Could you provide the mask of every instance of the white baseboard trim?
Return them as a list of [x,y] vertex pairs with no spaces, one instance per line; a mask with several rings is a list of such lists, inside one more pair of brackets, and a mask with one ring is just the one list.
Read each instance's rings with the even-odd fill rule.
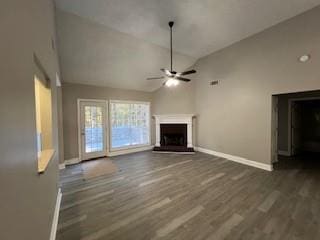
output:
[[50,240],[54,240],[56,239],[56,235],[58,224],[59,214],[61,201],[62,195],[61,190],[59,187],[58,192],[56,202],[54,214],[52,224],[50,236]]
[[284,156],[291,156],[291,154],[287,151],[278,150],[278,154]]
[[59,170],[65,169],[65,163],[60,163],[59,166]]
[[224,158],[228,160],[243,164],[261,169],[269,171],[273,171],[273,167],[271,164],[267,164],[261,163],[236,156],[215,151],[199,147],[197,147],[193,148],[197,151],[220,157]]
[[79,158],[74,158],[66,160],[65,159],[65,164],[64,162],[65,166],[76,164],[81,162],[80,161]]
[[147,146],[143,147],[133,148],[121,150],[108,152],[107,156],[110,157],[122,155],[127,154],[139,152],[150,150],[152,150],[154,146],[152,144],[151,146]]

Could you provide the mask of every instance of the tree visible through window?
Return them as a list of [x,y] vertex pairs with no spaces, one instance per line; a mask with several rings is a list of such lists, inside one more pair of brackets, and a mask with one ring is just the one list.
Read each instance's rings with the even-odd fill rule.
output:
[[150,111],[150,107],[149,103],[133,103],[125,102],[111,101],[110,105],[111,109],[110,111],[111,113],[111,148],[119,148],[128,147],[136,145],[145,145],[149,144],[149,125]]

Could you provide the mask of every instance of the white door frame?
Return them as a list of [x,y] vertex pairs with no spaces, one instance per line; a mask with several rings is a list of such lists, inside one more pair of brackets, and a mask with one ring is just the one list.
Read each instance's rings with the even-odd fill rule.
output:
[[320,98],[320,97],[309,97],[305,98],[294,98],[288,99],[288,152],[289,156],[292,156],[292,122],[292,102],[301,101],[319,100]]
[[81,132],[81,102],[97,102],[104,103],[106,104],[105,115],[105,131],[106,151],[106,155],[108,154],[109,138],[109,132],[108,134],[109,126],[109,122],[108,118],[109,118],[108,106],[108,102],[107,100],[95,99],[88,99],[78,98],[77,101],[77,118],[78,136],[78,150],[79,162],[83,161],[82,151]]

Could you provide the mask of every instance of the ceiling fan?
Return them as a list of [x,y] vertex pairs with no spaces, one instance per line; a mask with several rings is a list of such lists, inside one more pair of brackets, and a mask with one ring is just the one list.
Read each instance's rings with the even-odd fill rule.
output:
[[188,82],[192,80],[185,78],[180,76],[183,76],[196,73],[196,70],[190,70],[183,72],[177,72],[173,70],[173,66],[172,45],[172,28],[175,22],[171,21],[167,24],[169,24],[170,30],[170,53],[171,65],[170,70],[166,69],[160,69],[166,76],[159,77],[155,77],[147,78],[147,80],[151,80],[166,79],[165,83],[163,84],[169,87],[172,86],[175,86],[179,84],[179,80],[180,81]]

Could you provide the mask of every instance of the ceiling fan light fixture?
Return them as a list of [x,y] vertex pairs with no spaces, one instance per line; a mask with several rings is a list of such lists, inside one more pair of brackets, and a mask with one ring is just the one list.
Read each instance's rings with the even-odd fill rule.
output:
[[308,54],[307,54],[300,56],[299,59],[300,62],[304,63],[310,60],[310,55]]
[[165,85],[168,87],[171,87],[179,85],[179,81],[175,79],[171,78],[170,78],[166,81]]
[[170,32],[170,70],[162,68],[163,69],[159,69],[165,74],[165,77],[157,77],[147,78],[147,80],[154,80],[166,78],[168,79],[163,83],[163,85],[168,87],[177,86],[180,82],[181,81],[186,82],[190,82],[191,80],[183,76],[196,73],[196,70],[189,70],[182,72],[178,72],[173,70],[173,60],[172,41],[172,28],[174,24],[173,20],[169,22]]

